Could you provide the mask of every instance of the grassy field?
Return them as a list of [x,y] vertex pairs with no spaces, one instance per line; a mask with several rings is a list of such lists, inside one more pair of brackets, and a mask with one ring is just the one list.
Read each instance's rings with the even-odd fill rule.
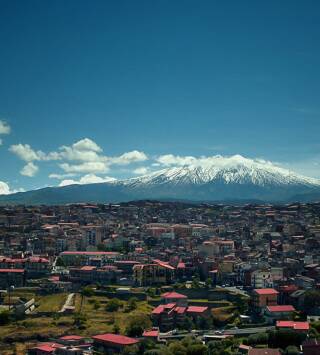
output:
[[234,312],[236,308],[235,306],[228,306],[226,307],[221,307],[212,309],[211,311],[214,319],[221,323],[227,322],[234,316]]
[[[121,333],[124,333],[128,316],[137,313],[149,314],[152,308],[147,302],[137,302],[137,309],[127,314],[126,308],[127,302],[122,302],[122,307],[116,312],[106,312],[105,307],[108,299],[104,297],[93,296],[91,297],[84,297],[82,304],[82,308],[81,313],[85,316],[86,320],[84,327],[78,328],[74,323],[74,314],[60,316],[55,313],[51,316],[40,317],[35,316],[4,326],[0,326],[0,355],[25,354],[25,349],[39,341],[49,338],[54,338],[69,334],[76,334],[85,336],[89,336],[101,333],[113,331],[114,324],[118,325]],[[39,306],[38,311],[55,312],[60,309],[66,298],[67,294],[55,294],[57,295],[42,296],[37,299]],[[81,295],[76,293],[75,302],[76,312],[80,312],[81,299]],[[98,309],[97,304],[101,306]]]
[[62,293],[60,294],[56,294],[43,296],[37,299],[37,304],[38,302],[39,306],[37,309],[38,312],[56,312],[60,310],[66,300],[68,294],[66,293]]

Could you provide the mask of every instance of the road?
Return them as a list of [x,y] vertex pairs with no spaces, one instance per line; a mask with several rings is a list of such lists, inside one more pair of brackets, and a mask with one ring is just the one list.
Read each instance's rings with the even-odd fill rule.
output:
[[74,297],[75,295],[74,293],[70,293],[67,297],[67,298],[63,306],[59,312],[60,313],[64,313],[68,308],[72,306]]
[[236,329],[229,329],[222,331],[212,331],[214,330],[200,331],[202,330],[191,332],[186,332],[171,334],[173,333],[164,333],[160,334],[160,338],[165,339],[180,339],[189,336],[204,336],[202,337],[211,336],[221,336],[230,335],[234,336],[247,335],[260,333],[264,333],[270,330],[274,330],[276,328],[273,326],[265,326],[267,327],[263,327]]

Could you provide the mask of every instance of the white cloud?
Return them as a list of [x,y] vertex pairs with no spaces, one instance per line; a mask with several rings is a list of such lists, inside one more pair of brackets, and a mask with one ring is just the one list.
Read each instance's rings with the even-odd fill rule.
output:
[[5,134],[10,134],[11,130],[11,128],[5,121],[1,120],[0,121],[0,134],[4,135]]
[[148,167],[140,167],[133,170],[133,172],[134,174],[139,175],[144,175],[148,173],[150,171]]
[[64,180],[60,182],[59,186],[66,186],[76,184],[89,184],[100,183],[116,181],[116,179],[111,177],[105,176],[107,177],[101,177],[97,176],[94,174],[87,174],[82,177],[77,181],[78,180],[68,179]]
[[88,138],[85,138],[78,141],[71,146],[63,146],[59,148],[59,152],[58,154],[60,158],[70,161],[80,161],[89,162],[104,161],[107,159],[102,155],[98,155],[103,151],[95,142]]
[[102,150],[95,142],[88,138],[83,138],[85,139],[82,139],[72,145],[73,149],[81,151],[89,151],[102,152]]
[[168,154],[166,155],[162,155],[157,158],[156,161],[161,164],[165,166],[178,166],[191,165],[196,163],[198,159],[192,156],[176,156],[172,154]]
[[132,163],[141,162],[148,160],[148,159],[147,155],[143,152],[135,150],[122,154],[121,156],[117,157],[110,158],[110,160],[112,164],[123,165],[128,165]]
[[12,193],[10,191],[9,185],[6,183],[2,181],[0,181],[0,195],[4,195]]
[[23,144],[19,143],[21,144],[12,145],[10,146],[9,151],[13,153],[17,156],[22,160],[27,162],[31,162],[37,160],[41,160],[41,157],[45,156],[44,155],[44,153],[40,151],[37,152],[32,149],[30,145],[26,144]]
[[77,164],[73,165],[68,163],[63,163],[59,165],[65,172],[70,173],[104,173],[108,171],[109,169],[108,165],[104,162],[97,162],[93,161],[95,162],[85,162],[81,164]]
[[64,145],[58,148],[57,151],[46,153],[41,150],[35,150],[28,144],[21,143],[10,146],[9,151],[28,164],[22,168],[21,173],[26,176],[34,176],[39,170],[38,166],[28,163],[51,161],[60,161],[59,167],[63,170],[64,173],[52,174],[48,177],[53,178],[75,181],[68,178],[81,174],[103,174],[109,171],[111,166],[124,166],[148,160],[147,155],[143,152],[136,150],[126,152],[119,156],[108,156],[104,155],[101,147],[95,142],[87,137],[77,141],[70,146]]
[[24,166],[20,172],[21,175],[25,176],[32,177],[36,175],[39,169],[33,162],[29,162]]
[[0,195],[5,195],[18,192],[21,192],[26,191],[24,189],[20,188],[21,189],[11,190],[9,186],[6,182],[0,181]]
[[65,179],[69,177],[73,177],[77,175],[78,174],[73,173],[59,174],[53,173],[49,175],[49,178],[53,179],[57,179],[60,180]]

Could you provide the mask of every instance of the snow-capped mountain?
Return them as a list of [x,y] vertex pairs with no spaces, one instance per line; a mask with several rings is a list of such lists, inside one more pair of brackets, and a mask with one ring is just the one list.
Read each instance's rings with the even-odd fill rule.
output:
[[307,201],[320,200],[320,180],[310,178],[297,174],[266,161],[248,159],[238,155],[228,157],[218,156],[206,158],[199,158],[184,166],[169,167],[135,178],[92,184],[72,185],[61,187],[43,189],[4,196],[0,196],[0,203],[49,204],[56,204],[80,202],[121,202],[142,199],[159,199],[205,201],[248,201],[257,200],[269,202]]

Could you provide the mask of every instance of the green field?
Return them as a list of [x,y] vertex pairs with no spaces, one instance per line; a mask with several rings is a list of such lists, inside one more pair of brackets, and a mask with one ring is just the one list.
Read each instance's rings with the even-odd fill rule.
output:
[[[129,314],[126,310],[127,302],[121,300],[122,306],[117,312],[106,312],[105,307],[108,299],[101,296],[83,297],[81,313],[86,319],[84,326],[79,329],[74,323],[74,314],[60,316],[56,312],[60,309],[66,298],[67,294],[57,294],[37,297],[37,302],[39,306],[35,312],[53,312],[51,316],[36,316],[36,314],[23,320],[17,321],[5,326],[0,326],[0,355],[25,354],[25,349],[40,340],[48,338],[53,338],[69,334],[77,334],[85,336],[89,336],[106,332],[112,332],[115,323],[120,329],[120,333],[124,333]],[[130,312],[130,316],[136,313],[150,314],[152,307],[145,302],[137,302],[137,310]],[[75,302],[76,312],[80,312],[82,295],[76,293]],[[98,309],[96,304],[101,304]]]

